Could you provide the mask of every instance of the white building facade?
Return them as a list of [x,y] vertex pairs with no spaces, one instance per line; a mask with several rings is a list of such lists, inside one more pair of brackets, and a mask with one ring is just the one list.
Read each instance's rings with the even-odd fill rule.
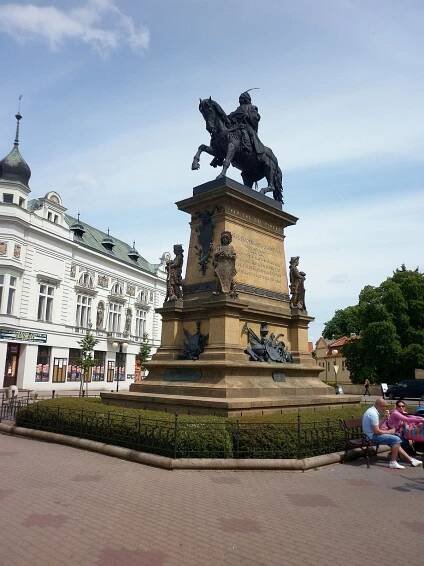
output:
[[166,276],[165,265],[169,255],[164,253],[159,264],[150,264],[131,246],[68,215],[59,194],[52,190],[42,198],[30,200],[29,180],[31,171],[19,152],[19,123],[21,116],[17,114],[17,133],[13,149],[0,163],[0,389],[16,384],[20,389],[58,392],[79,389],[82,375],[80,341],[90,328],[98,342],[93,351],[94,365],[86,378],[88,391],[128,389],[130,383],[140,378],[140,365],[136,358],[144,337],[152,348],[152,354],[160,344],[161,320],[154,308],[162,305],[166,292]]

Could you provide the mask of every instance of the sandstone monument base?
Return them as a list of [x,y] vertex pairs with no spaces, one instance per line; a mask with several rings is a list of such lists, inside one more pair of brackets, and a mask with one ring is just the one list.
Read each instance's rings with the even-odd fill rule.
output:
[[[285,228],[296,224],[297,218],[283,211],[280,203],[225,177],[193,188],[193,196],[177,203],[179,209],[191,215],[191,231],[182,298],[165,302],[159,311],[162,316],[161,346],[148,364],[149,375],[142,383],[130,385],[130,392],[100,394],[104,402],[128,406],[197,414],[236,415],[248,413],[277,412],[286,408],[359,402],[360,396],[334,394],[334,390],[318,378],[320,371],[308,350],[308,325],[313,319],[306,311],[291,307],[284,248]],[[288,351],[292,353],[293,363],[280,363],[251,361],[245,352],[248,342],[246,327],[258,335],[262,321],[268,324],[270,334],[281,335]],[[237,298],[218,291],[211,257],[223,231],[232,233],[232,244],[236,253],[236,282]],[[208,340],[204,349],[197,360],[181,360],[187,338],[197,333]]]

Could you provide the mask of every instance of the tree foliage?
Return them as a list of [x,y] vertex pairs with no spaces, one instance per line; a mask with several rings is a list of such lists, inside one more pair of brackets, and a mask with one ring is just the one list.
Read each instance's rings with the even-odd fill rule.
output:
[[368,285],[360,292],[358,305],[337,311],[332,319],[326,323],[323,335],[326,338],[338,337],[352,333],[360,334],[360,339],[352,341],[344,346],[343,351],[352,381],[358,383],[368,378],[373,382],[393,382],[402,379],[413,379],[415,368],[424,368],[424,274],[417,270],[409,270],[403,265],[377,287]]
[[352,333],[358,334],[360,329],[358,311],[358,306],[349,306],[344,309],[336,310],[335,314],[331,320],[325,323],[323,333],[323,337],[329,340],[339,338],[343,336],[348,336]]
[[149,338],[147,333],[146,332],[143,336],[141,345],[140,346],[140,350],[137,356],[143,369],[144,369],[144,364],[150,359],[151,353],[151,347],[149,343]]
[[78,342],[81,350],[81,354],[80,363],[83,369],[83,375],[80,379],[80,396],[82,396],[83,389],[84,377],[87,382],[88,373],[95,363],[93,357],[93,351],[95,346],[99,341],[94,337],[92,333],[91,328],[88,328],[86,333],[84,337]]

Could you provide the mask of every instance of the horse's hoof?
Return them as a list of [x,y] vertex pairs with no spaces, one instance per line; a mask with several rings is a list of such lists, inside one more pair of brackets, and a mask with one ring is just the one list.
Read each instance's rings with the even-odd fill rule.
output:
[[196,170],[200,169],[200,163],[195,161],[193,161],[191,167],[192,170]]
[[216,179],[220,179],[226,176],[224,175],[226,174],[221,173],[216,177]]
[[269,192],[273,191],[274,190],[270,187],[265,187],[260,190],[260,193],[265,195],[266,194]]

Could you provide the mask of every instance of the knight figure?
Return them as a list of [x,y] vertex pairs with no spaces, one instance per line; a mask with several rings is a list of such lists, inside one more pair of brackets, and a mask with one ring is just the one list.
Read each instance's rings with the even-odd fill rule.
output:
[[239,106],[234,112],[230,113],[228,117],[232,124],[241,130],[242,148],[243,151],[252,151],[252,147],[258,156],[262,155],[265,151],[265,148],[258,136],[258,128],[260,117],[257,106],[252,104],[251,97],[248,90],[240,95],[239,100]]
[[270,148],[265,146],[258,137],[258,126],[261,118],[257,107],[252,102],[249,91],[245,91],[239,97],[239,105],[236,110],[227,115],[220,105],[210,97],[206,99],[200,99],[199,109],[206,122],[206,129],[211,137],[209,146],[204,144],[200,145],[192,161],[192,170],[200,169],[200,157],[203,151],[214,157],[210,164],[214,167],[223,166],[218,178],[225,177],[228,169],[231,165],[240,170],[244,185],[250,188],[261,179],[266,178],[268,185],[260,190],[263,195],[272,192],[274,200],[282,203],[282,173],[276,157]]

